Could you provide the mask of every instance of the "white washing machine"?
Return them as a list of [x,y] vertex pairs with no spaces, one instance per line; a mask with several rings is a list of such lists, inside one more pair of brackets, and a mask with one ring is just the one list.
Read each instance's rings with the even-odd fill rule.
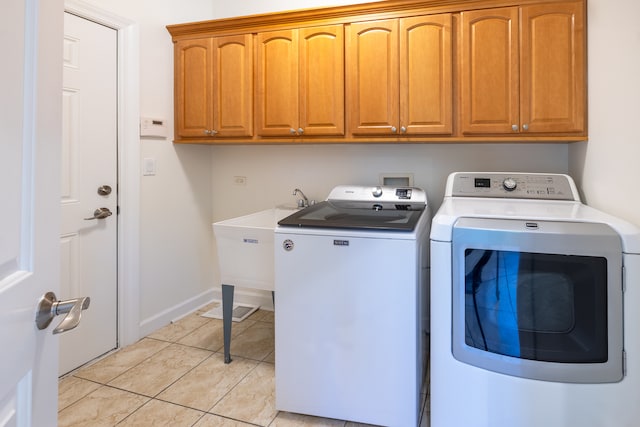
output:
[[422,389],[427,353],[429,230],[431,218],[425,192],[415,188],[340,186],[332,191],[327,200],[304,209],[280,221],[275,231],[275,328],[276,408],[285,411],[386,426],[417,426],[421,412]]
[[562,427],[639,426],[640,418],[640,237],[638,229],[630,224],[582,204],[573,180],[567,175],[511,173],[454,173],[448,177],[443,204],[434,217],[431,230],[431,367],[430,398],[432,427]]

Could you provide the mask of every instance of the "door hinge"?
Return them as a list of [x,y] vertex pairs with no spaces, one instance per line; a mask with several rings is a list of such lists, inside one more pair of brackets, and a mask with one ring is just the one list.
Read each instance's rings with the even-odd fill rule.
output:
[[119,204],[116,208],[116,215],[119,215],[120,213],[120,208]]
[[623,375],[623,377],[627,375],[627,359],[626,350],[623,349],[622,354]]

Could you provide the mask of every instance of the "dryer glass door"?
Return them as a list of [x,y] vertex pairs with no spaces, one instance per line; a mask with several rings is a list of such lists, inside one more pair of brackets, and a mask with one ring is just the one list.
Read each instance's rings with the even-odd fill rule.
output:
[[617,234],[608,226],[600,224],[539,222],[512,220],[460,219],[454,228],[454,262],[453,317],[454,355],[459,360],[496,371],[523,377],[566,382],[616,382],[622,378],[622,344],[621,243]]

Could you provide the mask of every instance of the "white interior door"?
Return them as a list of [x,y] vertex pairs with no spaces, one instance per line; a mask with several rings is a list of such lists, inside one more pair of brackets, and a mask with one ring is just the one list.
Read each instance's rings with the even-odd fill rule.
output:
[[[117,347],[117,105],[117,31],[66,12],[64,22],[63,81],[63,127],[61,203],[62,221],[60,241],[61,257],[61,299],[73,296],[89,296],[91,300],[90,308],[84,312],[82,321],[77,328],[62,335],[60,343],[60,376]],[[93,218],[97,209],[101,209],[105,213]]]
[[0,78],[0,198],[2,205],[0,212],[0,336],[3,344],[0,353],[0,426],[55,426],[57,418],[57,382],[58,340],[52,333],[52,327],[40,331],[35,325],[37,302],[46,291],[59,292],[59,168],[61,129],[61,43],[63,5],[61,1],[3,0],[0,16],[0,49],[3,55]]

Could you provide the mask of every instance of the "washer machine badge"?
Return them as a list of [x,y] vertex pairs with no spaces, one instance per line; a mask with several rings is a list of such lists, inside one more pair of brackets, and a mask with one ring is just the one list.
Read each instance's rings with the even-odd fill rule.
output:
[[292,251],[294,247],[294,243],[292,240],[288,239],[287,239],[283,241],[283,247],[285,250],[286,251]]

